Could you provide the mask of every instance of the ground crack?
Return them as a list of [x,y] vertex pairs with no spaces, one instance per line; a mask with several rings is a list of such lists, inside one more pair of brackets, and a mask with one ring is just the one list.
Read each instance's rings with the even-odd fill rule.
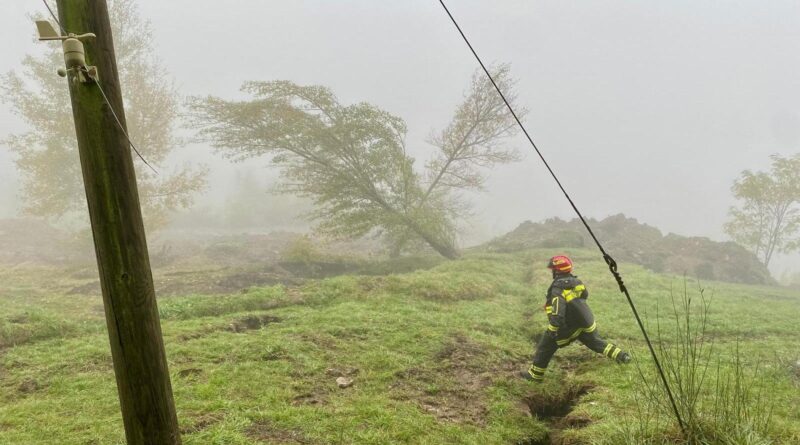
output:
[[531,415],[547,423],[550,431],[544,437],[534,438],[528,438],[518,441],[516,445],[562,445],[561,432],[566,428],[582,428],[591,423],[591,419],[585,416],[571,415],[575,406],[581,398],[593,389],[594,385],[587,383],[566,383],[559,390],[543,392],[529,395],[523,401],[530,411]]

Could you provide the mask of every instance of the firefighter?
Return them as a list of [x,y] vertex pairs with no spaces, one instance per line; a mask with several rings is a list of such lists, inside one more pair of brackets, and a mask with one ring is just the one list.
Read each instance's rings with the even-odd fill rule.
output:
[[601,353],[619,363],[626,364],[631,361],[631,356],[616,345],[605,341],[599,336],[592,312],[587,303],[588,291],[585,286],[576,276],[572,275],[573,263],[567,256],[559,255],[551,258],[547,266],[552,271],[553,282],[547,291],[545,309],[549,322],[547,329],[539,342],[533,358],[533,363],[527,372],[521,373],[526,380],[542,381],[548,364],[558,348],[564,347],[577,340],[595,352]]

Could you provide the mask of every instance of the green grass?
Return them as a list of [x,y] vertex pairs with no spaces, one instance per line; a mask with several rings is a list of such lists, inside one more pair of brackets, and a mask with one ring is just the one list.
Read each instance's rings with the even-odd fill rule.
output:
[[[254,288],[238,294],[219,296],[196,295],[161,299],[159,305],[179,419],[186,444],[316,443],[321,444],[497,444],[538,443],[552,430],[562,443],[624,443],[624,425],[636,416],[636,398],[641,388],[635,367],[620,367],[575,344],[557,353],[543,386],[534,386],[515,377],[525,367],[533,350],[532,339],[547,325],[541,306],[549,276],[542,265],[551,252],[535,251],[511,255],[470,254],[463,259],[404,274],[380,276],[340,276],[293,287]],[[58,294],[55,283],[37,287],[34,272],[0,271],[5,280],[0,295],[0,444],[10,444],[76,444],[125,443],[100,300]],[[714,293],[709,320],[717,351],[724,355],[737,343],[748,366],[757,363],[775,404],[770,435],[774,443],[800,443],[800,379],[789,365],[800,358],[800,342],[796,341],[800,294],[782,288],[703,283],[707,294]],[[631,312],[603,263],[592,251],[572,251],[578,274],[587,284],[601,335],[631,350],[644,368],[651,365]],[[665,318],[671,286],[683,286],[683,278],[655,274],[626,263],[620,269],[649,326],[654,327],[656,314]],[[527,402],[557,401],[582,387],[590,387],[563,420],[549,421],[532,417]],[[340,390],[334,382],[339,375],[354,379],[353,387]],[[71,279],[67,275],[48,277],[48,284]]]

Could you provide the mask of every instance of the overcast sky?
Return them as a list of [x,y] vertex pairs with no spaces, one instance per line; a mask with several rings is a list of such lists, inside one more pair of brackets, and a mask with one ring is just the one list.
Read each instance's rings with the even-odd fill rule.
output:
[[[520,103],[530,110],[525,124],[585,215],[603,217],[621,212],[669,232],[725,239],[721,228],[731,204],[730,185],[743,169],[767,169],[770,153],[789,155],[800,151],[800,1],[610,1],[450,0],[449,7],[486,61],[510,63],[520,91]],[[141,15],[152,22],[157,55],[184,95],[217,95],[227,98],[240,97],[239,86],[246,80],[288,79],[303,84],[320,84],[330,86],[344,103],[369,101],[408,121],[408,145],[421,160],[431,153],[424,141],[430,130],[444,127],[477,65],[436,0],[373,1],[138,0]],[[527,219],[537,220],[552,216],[572,217],[570,209],[533,153],[520,163],[492,170],[486,193],[475,197],[474,237],[498,234]],[[0,28],[5,46],[0,72],[15,68],[23,55],[38,50],[27,14],[44,11],[42,2],[32,0],[5,0]],[[261,168],[266,162],[235,166],[210,154],[206,147],[190,146],[183,154],[205,160],[213,170],[211,200],[222,198],[225,185],[238,168]],[[10,215],[19,182],[6,149],[0,147],[0,216]],[[0,138],[22,127],[5,105],[0,104]],[[529,150],[521,138],[514,142],[525,152]]]

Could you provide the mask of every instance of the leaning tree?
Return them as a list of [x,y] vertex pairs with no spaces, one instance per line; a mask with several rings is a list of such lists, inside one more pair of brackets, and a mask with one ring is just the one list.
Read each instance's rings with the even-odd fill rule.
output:
[[[476,72],[449,125],[431,135],[429,142],[435,151],[423,168],[417,169],[406,148],[406,124],[402,119],[367,103],[348,105],[340,103],[330,89],[320,86],[301,86],[288,81],[248,82],[241,89],[252,97],[243,101],[232,101],[214,97],[193,98],[190,102],[191,126],[198,131],[199,139],[209,142],[222,154],[237,161],[266,155],[283,173],[279,190],[309,198],[316,204],[312,216],[321,232],[337,236],[356,237],[379,232],[398,248],[416,242],[425,243],[447,258],[457,258],[456,234],[457,222],[470,206],[459,196],[462,191],[480,189],[485,181],[484,170],[495,165],[518,160],[517,152],[504,146],[503,141],[516,132],[515,122],[491,84],[481,73]],[[508,66],[494,68],[495,79],[511,101],[517,99]]]

